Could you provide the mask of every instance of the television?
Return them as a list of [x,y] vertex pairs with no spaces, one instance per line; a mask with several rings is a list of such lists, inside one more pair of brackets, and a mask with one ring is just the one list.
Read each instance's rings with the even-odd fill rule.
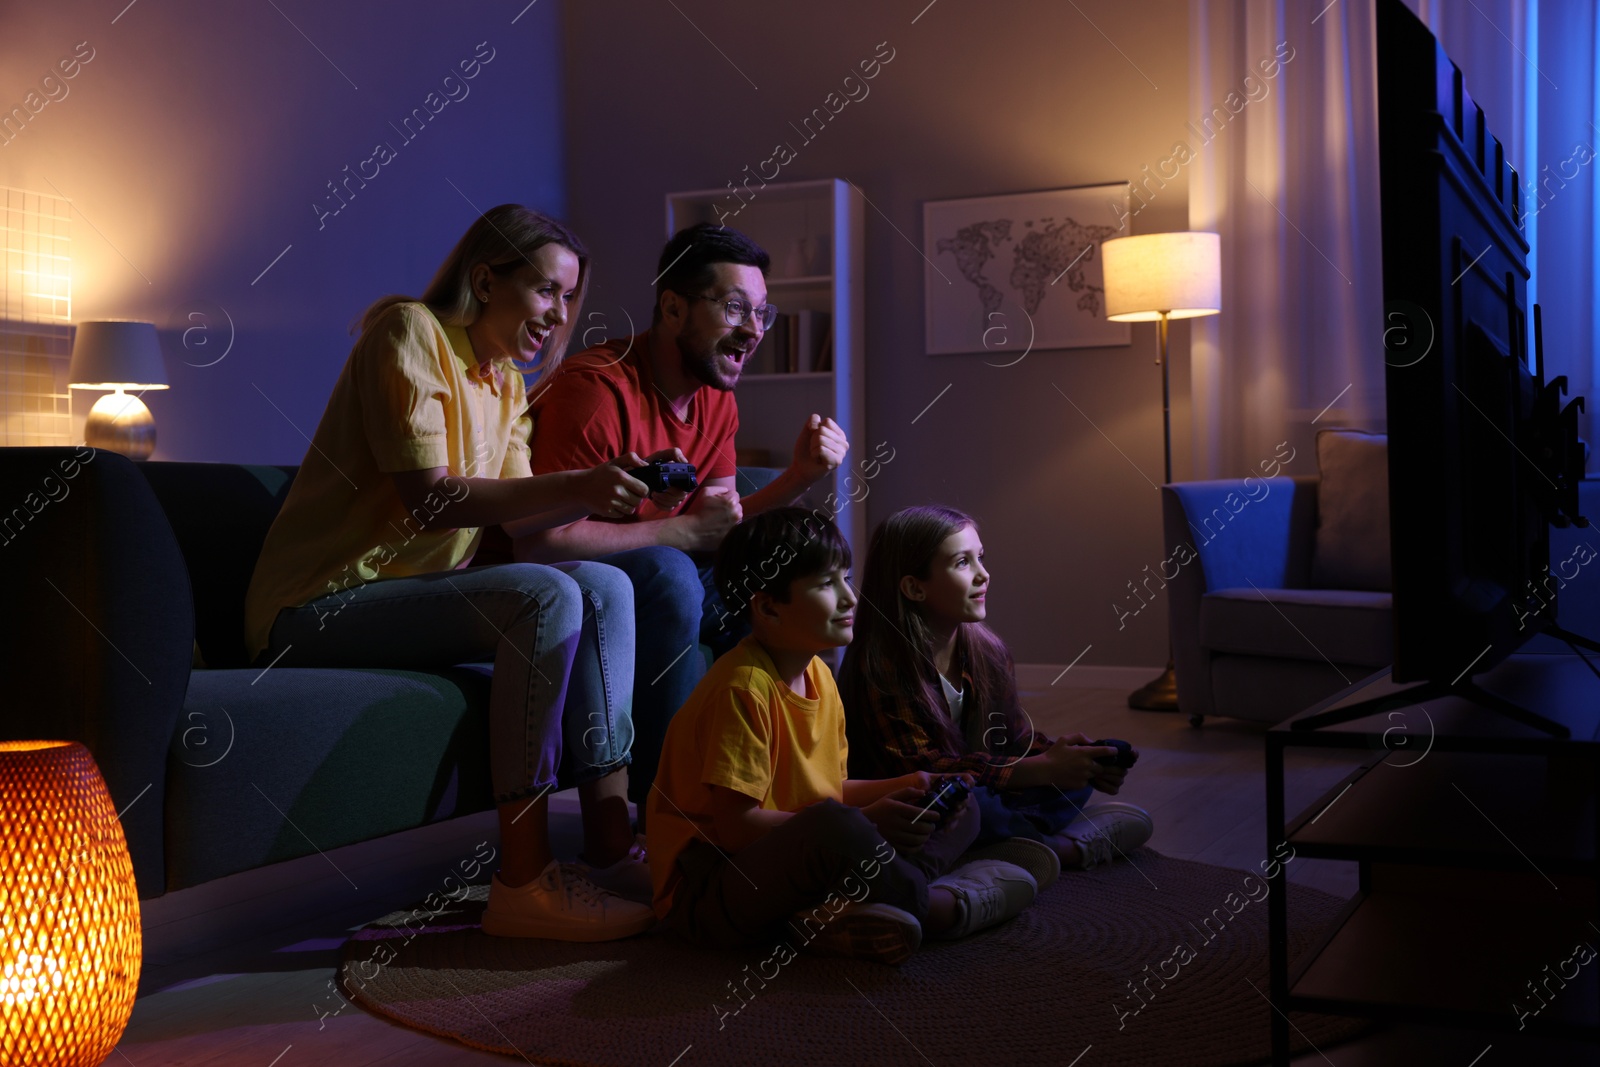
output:
[[[1537,307],[1530,325],[1527,304],[1529,246],[1521,229],[1523,208],[1518,177],[1455,66],[1426,26],[1399,0],[1378,0],[1376,11],[1379,163],[1394,640],[1393,681],[1429,683],[1409,693],[1414,700],[1453,693],[1562,736],[1564,728],[1485,692],[1470,680],[1500,663],[1537,632],[1552,633],[1600,651],[1600,645],[1557,628],[1549,562],[1551,525],[1587,525],[1577,505],[1586,452],[1576,424],[1583,398],[1562,402],[1566,379],[1545,380]],[[1305,728],[1373,713],[1354,704]]]

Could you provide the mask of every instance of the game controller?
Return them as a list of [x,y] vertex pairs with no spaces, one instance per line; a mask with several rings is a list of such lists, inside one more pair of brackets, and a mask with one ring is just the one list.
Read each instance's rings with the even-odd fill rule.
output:
[[1092,745],[1113,747],[1118,750],[1116,756],[1107,756],[1097,757],[1095,761],[1102,765],[1127,769],[1133,766],[1138,757],[1128,742],[1117,739],[1103,739],[1094,741]]
[[964,778],[954,777],[945,780],[923,795],[916,803],[927,812],[934,814],[941,820],[953,813],[969,795],[971,787]]
[[693,464],[659,461],[627,471],[629,475],[645,483],[649,488],[651,494],[673,490],[692,491],[697,487],[696,470]]

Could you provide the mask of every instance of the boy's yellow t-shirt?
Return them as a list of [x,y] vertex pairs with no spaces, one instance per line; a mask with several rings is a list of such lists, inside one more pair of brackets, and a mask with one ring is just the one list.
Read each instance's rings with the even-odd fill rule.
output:
[[833,677],[823,660],[813,657],[805,670],[814,699],[795,693],[779,677],[770,655],[754,636],[748,636],[714,663],[671,722],[666,734],[655,783],[647,803],[648,851],[654,886],[654,907],[659,918],[668,915],[679,879],[676,860],[693,839],[699,838],[728,851],[716,838],[710,814],[711,785],[730,788],[754,798],[764,810],[795,811],[825,799],[841,800],[848,756],[843,709]]
[[[289,493],[266,538],[256,564],[245,605],[245,643],[252,659],[266,646],[278,611],[332,593],[349,598],[370,580],[453,570],[472,557],[482,532],[479,528],[423,529],[424,523],[467,490],[464,477],[508,478],[529,476],[529,419],[523,381],[506,358],[495,362],[501,373],[484,378],[475,373],[479,363],[464,328],[443,325],[424,304],[404,301],[389,308],[358,339],[339,377]],[[443,467],[456,477],[424,502],[421,515],[409,514],[401,499],[392,472]]]

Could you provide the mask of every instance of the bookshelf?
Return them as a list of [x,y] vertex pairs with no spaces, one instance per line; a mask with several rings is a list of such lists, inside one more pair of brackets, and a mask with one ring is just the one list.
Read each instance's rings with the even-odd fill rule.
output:
[[748,235],[769,252],[768,299],[784,315],[764,339],[736,388],[740,411],[739,450],[765,450],[766,463],[740,462],[744,465],[784,467],[790,462],[796,437],[811,412],[833,417],[850,440],[850,451],[840,468],[815,485],[801,502],[808,507],[830,509],[859,562],[864,559],[868,535],[864,502],[871,488],[861,465],[874,454],[865,423],[863,350],[864,332],[864,201],[859,191],[842,179],[823,179],[741,188],[739,197],[728,188],[669,193],[665,199],[667,236],[688,225],[719,221]]

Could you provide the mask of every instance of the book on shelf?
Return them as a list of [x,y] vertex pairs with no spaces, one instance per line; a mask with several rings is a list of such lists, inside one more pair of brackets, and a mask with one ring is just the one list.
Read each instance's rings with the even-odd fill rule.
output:
[[810,372],[832,370],[833,346],[830,314],[826,312],[802,310],[790,313],[780,313],[750,358],[746,373],[760,375]]

